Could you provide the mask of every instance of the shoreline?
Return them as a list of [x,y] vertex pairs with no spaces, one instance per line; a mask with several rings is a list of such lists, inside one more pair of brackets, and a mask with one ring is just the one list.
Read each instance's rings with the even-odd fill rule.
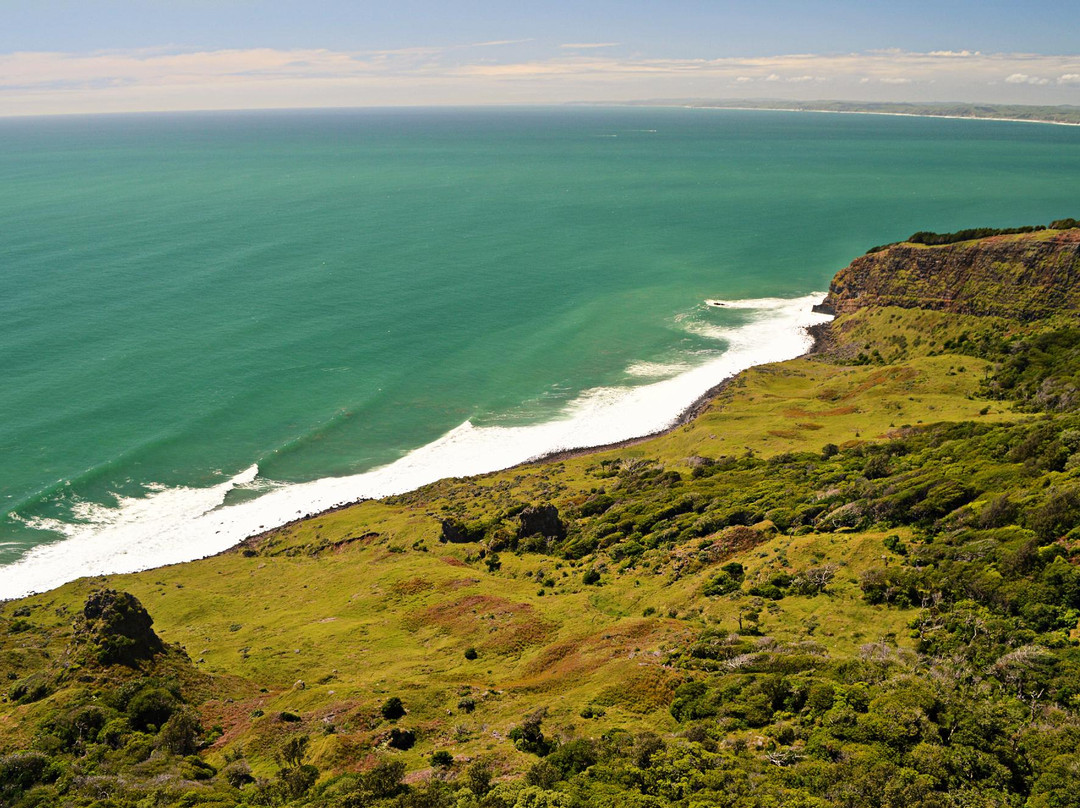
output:
[[[784,312],[750,321],[735,330],[742,335],[739,347],[718,355],[719,363],[623,392],[628,394],[583,410],[584,416],[513,428],[472,427],[469,421],[388,466],[339,478],[326,478],[269,492],[264,503],[261,497],[232,508],[224,507],[226,494],[258,468],[253,467],[216,486],[204,489],[168,489],[131,503],[114,522],[90,528],[37,548],[11,564],[0,568],[0,602],[49,591],[78,579],[108,577],[173,566],[255,546],[269,535],[300,523],[364,503],[422,489],[441,480],[469,478],[637,445],[675,430],[696,418],[741,372],[752,367],[786,361],[819,351],[828,323],[817,309],[821,292],[797,298],[761,298],[744,307]],[[168,521],[149,522],[159,497],[165,497]],[[688,384],[704,392],[678,396],[679,386]]]
[[[635,446],[670,433],[694,420],[706,410],[716,398],[749,367],[722,380],[707,390],[680,412],[668,426],[644,435],[604,444],[556,450],[507,467],[469,476],[485,476],[517,469],[524,469],[575,458]],[[339,512],[366,502],[379,501],[380,497],[364,497],[317,511],[247,537],[237,543],[205,558],[219,557],[228,553],[252,548],[261,540],[283,529],[294,526],[318,517]],[[831,321],[803,327],[812,340],[809,350],[784,362],[821,354],[828,344],[828,334]],[[445,476],[438,481],[453,478]]]
[[643,107],[678,108],[700,110],[754,111],[765,112],[793,112],[850,115],[870,115],[954,120],[1012,122],[1076,127],[1080,126],[1080,122],[1050,120],[1046,119],[998,117],[994,116],[962,115],[864,110],[844,110],[774,107],[725,106],[685,103],[673,103],[669,104],[616,104],[621,107]]

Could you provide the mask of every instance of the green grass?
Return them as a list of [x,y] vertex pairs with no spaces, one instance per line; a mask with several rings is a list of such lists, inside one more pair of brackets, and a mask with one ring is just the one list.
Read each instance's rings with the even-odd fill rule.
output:
[[[517,768],[528,760],[499,739],[541,702],[550,707],[552,724],[600,732],[613,727],[670,727],[666,703],[679,678],[664,672],[665,653],[710,625],[736,630],[740,598],[703,599],[699,593],[713,566],[682,575],[674,571],[675,560],[657,557],[652,568],[623,570],[602,554],[577,562],[504,552],[502,570],[488,573],[474,545],[439,545],[439,519],[448,512],[491,513],[503,502],[550,499],[566,504],[597,483],[586,471],[607,458],[646,457],[685,471],[692,456],[773,455],[883,439],[903,425],[971,419],[996,422],[1023,418],[1004,405],[972,398],[988,363],[952,354],[928,355],[969,324],[941,313],[886,309],[843,318],[836,327],[847,344],[893,345],[887,365],[853,365],[827,358],[808,358],[754,368],[741,375],[692,423],[634,447],[435,485],[391,503],[368,502],[274,531],[254,543],[258,553],[247,557],[238,549],[212,558],[135,574],[82,580],[25,601],[34,605],[35,641],[45,641],[52,654],[61,654],[69,619],[91,590],[105,586],[132,592],[149,608],[161,637],[186,649],[198,671],[212,676],[221,696],[203,705],[204,724],[221,724],[225,731],[208,756],[220,764],[225,749],[240,744],[265,767],[284,728],[272,717],[284,710],[302,715],[302,729],[313,733],[330,723],[338,730],[313,745],[314,763],[332,768],[358,749],[369,749],[387,727],[375,710],[388,695],[401,695],[410,713],[404,723],[421,730],[418,747],[404,755],[410,767],[420,767],[433,748],[448,748],[467,757],[496,751]],[[903,614],[864,604],[856,582],[857,571],[880,561],[882,533],[778,535],[739,557],[751,580],[773,569],[805,567],[823,557],[843,565],[828,597],[788,597],[763,615],[764,631],[782,642],[805,638],[807,618],[817,617],[816,637],[828,642],[831,654],[855,654],[862,645],[893,633],[904,643]],[[8,742],[25,737],[36,709],[3,707],[0,716]],[[597,562],[607,566],[600,587],[582,585],[581,572]],[[467,715],[456,708],[462,693],[480,694],[475,712]],[[605,717],[585,720],[578,715],[587,704],[605,704]],[[556,585],[543,588],[532,575],[541,569]],[[909,335],[903,351],[883,337]],[[29,654],[14,670],[32,667],[40,660]],[[612,693],[612,680],[631,682],[623,692]],[[463,658],[467,647],[478,649],[478,660]]]
[[[190,662],[170,655],[141,671],[183,683],[206,728],[219,726],[222,734],[201,755],[217,768],[242,751],[256,775],[272,777],[281,745],[302,732],[311,738],[306,760],[327,776],[368,767],[376,754],[394,754],[414,773],[427,771],[433,750],[450,750],[458,760],[489,759],[504,776],[525,771],[537,758],[517,750],[507,737],[527,714],[546,706],[545,733],[557,738],[596,737],[613,730],[657,732],[672,742],[682,727],[668,710],[679,686],[699,675],[686,653],[702,637],[735,634],[750,610],[757,613],[757,646],[775,654],[812,653],[831,663],[863,660],[871,646],[915,652],[911,611],[867,602],[859,578],[867,569],[900,569],[905,560],[885,547],[887,537],[924,550],[940,528],[914,525],[777,530],[777,500],[795,510],[820,501],[886,502],[893,493],[862,477],[866,457],[916,436],[887,462],[897,491],[921,473],[975,484],[981,493],[960,509],[969,521],[1000,490],[1008,490],[1033,513],[1051,490],[1080,481],[1080,465],[1041,466],[1037,449],[1014,459],[980,440],[1016,443],[1045,418],[981,396],[984,380],[996,370],[992,357],[972,356],[960,337],[985,332],[1020,338],[1043,325],[894,307],[859,311],[836,320],[826,352],[740,373],[692,422],[636,445],[469,478],[444,480],[406,495],[325,513],[265,534],[212,558],[139,573],[86,579],[4,606],[0,620],[0,675],[13,682],[41,669],[63,674],[57,691],[33,704],[0,703],[0,754],[32,746],[44,721],[140,672],[103,671],[78,660],[71,626],[89,592],[105,587],[131,592],[149,609],[162,640],[186,649]],[[577,558],[558,553],[499,550],[501,567],[489,571],[482,543],[440,544],[440,521],[449,517],[488,524],[488,539],[512,528],[516,507],[553,502],[571,525],[571,539],[600,535],[598,547]],[[747,592],[783,573],[795,575],[823,564],[835,565],[835,577],[823,593],[768,600]],[[702,519],[750,502],[769,514],[756,524],[695,528]],[[969,422],[970,439],[942,436],[954,450],[918,443],[919,426]],[[707,598],[702,589],[732,560],[744,565],[744,579],[738,591]],[[410,751],[387,753],[386,740],[395,725],[415,731],[418,743]],[[395,722],[383,719],[379,707],[391,696],[402,698],[408,714]],[[608,512],[583,516],[582,507],[607,491],[615,501]],[[842,453],[830,466],[821,455],[827,443]],[[700,476],[701,457],[722,465]],[[600,572],[599,584],[583,583],[588,570]],[[15,609],[30,608],[16,631]]]

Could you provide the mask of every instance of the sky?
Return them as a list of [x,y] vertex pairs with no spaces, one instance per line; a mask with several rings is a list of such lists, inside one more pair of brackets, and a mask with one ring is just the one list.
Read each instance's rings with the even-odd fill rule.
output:
[[802,0],[621,0],[381,0],[0,0],[0,116],[195,109],[514,104],[744,98],[1080,104],[1080,2],[975,0]]

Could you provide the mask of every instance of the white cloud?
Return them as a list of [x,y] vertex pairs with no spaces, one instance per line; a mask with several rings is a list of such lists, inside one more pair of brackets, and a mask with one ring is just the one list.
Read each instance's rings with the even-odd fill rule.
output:
[[524,39],[517,39],[497,40],[475,43],[471,44],[465,47],[479,48],[483,47],[504,46],[527,43],[535,40],[531,38]]
[[622,43],[614,42],[600,42],[598,43],[568,43],[559,45],[559,48],[564,49],[598,49],[616,47]]
[[1012,84],[1026,84],[1039,86],[1043,86],[1050,83],[1049,79],[1037,76],[1033,76],[1022,73],[1015,73],[1006,77],[1005,82]]
[[0,54],[0,115],[103,111],[408,104],[554,103],[566,101],[612,101],[648,98],[730,98],[733,91],[791,99],[830,98],[856,100],[962,100],[1019,103],[1080,103],[1080,57],[950,51],[922,53],[893,50],[839,54],[791,54],[766,57],[670,58],[621,57],[603,49],[616,43],[578,43],[551,49],[548,57],[523,60],[511,45],[521,41],[501,40],[444,48],[422,47],[356,52],[315,49],[278,50],[269,48],[197,51],[162,48],[86,53],[27,52]]

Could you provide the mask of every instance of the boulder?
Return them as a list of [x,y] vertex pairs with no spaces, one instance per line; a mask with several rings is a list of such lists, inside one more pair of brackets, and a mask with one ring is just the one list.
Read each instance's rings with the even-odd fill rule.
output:
[[519,538],[536,535],[540,535],[546,538],[555,538],[560,539],[566,537],[566,528],[559,516],[558,509],[552,505],[527,506],[520,514],[519,519],[520,526],[518,532]]

